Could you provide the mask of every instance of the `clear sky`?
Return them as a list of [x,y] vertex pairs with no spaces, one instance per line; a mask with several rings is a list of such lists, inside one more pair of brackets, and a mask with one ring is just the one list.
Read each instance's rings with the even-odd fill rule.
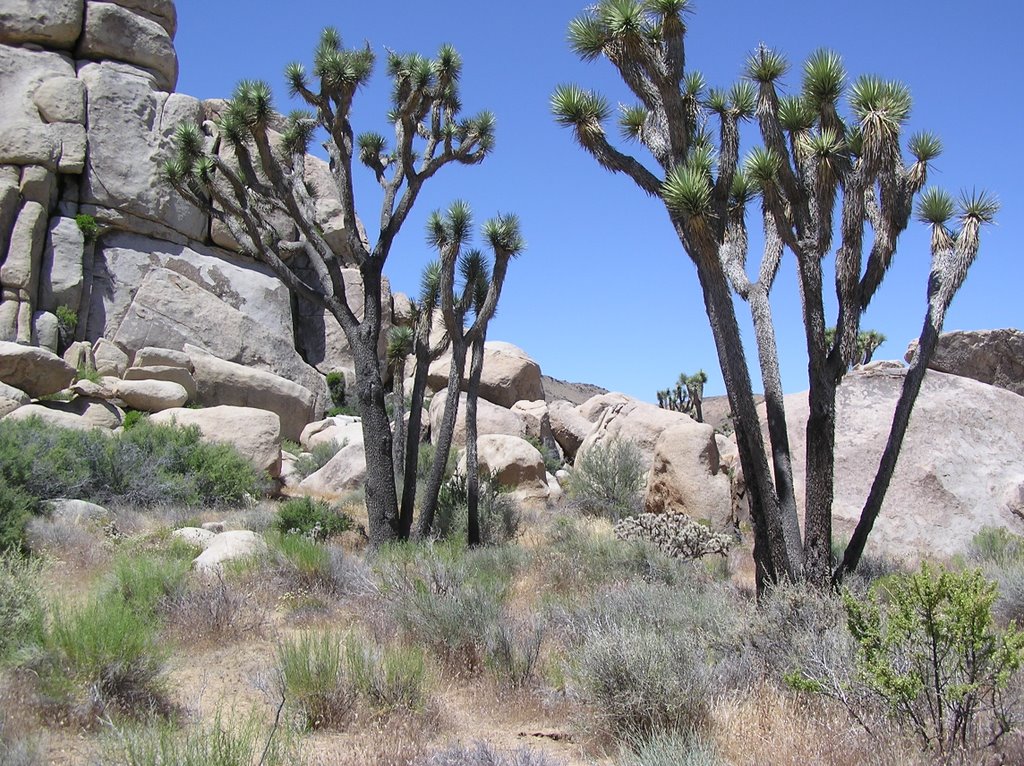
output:
[[[281,111],[290,109],[281,71],[289,60],[309,61],[321,27],[334,24],[348,46],[368,42],[378,54],[378,73],[353,108],[355,129],[385,133],[389,83],[383,66],[385,49],[433,55],[441,43],[452,42],[464,57],[462,96],[466,113],[490,108],[498,117],[497,149],[481,166],[447,168],[427,184],[384,269],[397,290],[415,293],[421,268],[433,256],[425,242],[423,224],[429,212],[459,198],[469,201],[479,222],[501,211],[518,213],[530,249],[511,266],[490,339],[513,341],[539,362],[544,372],[563,379],[590,382],[650,401],[682,371],[707,370],[707,394],[723,393],[717,359],[693,268],[676,239],[660,202],[644,196],[627,178],[603,171],[550,116],[549,97],[556,84],[570,81],[601,90],[612,103],[634,103],[605,60],[584,65],[567,49],[565,29],[587,0],[500,2],[458,0],[367,2],[308,0],[178,0],[179,91],[203,98],[227,97],[240,78],[261,78],[273,85]],[[1011,0],[981,0],[967,5],[946,0],[864,0],[855,3],[814,0],[702,0],[689,21],[688,66],[702,70],[711,85],[728,86],[740,76],[746,55],[761,41],[785,52],[794,66],[783,84],[792,91],[799,87],[799,64],[816,48],[826,46],[842,54],[851,77],[865,72],[902,80],[913,90],[914,106],[907,133],[927,128],[941,135],[946,148],[929,180],[954,192],[975,187],[993,191],[1002,203],[997,226],[985,230],[980,257],[948,316],[946,330],[1024,326],[1024,287],[1022,161],[1013,149],[1024,115],[1019,49],[1024,10]],[[862,324],[889,337],[875,358],[902,358],[907,342],[920,331],[929,259],[928,232],[915,222],[901,240],[893,268]],[[790,254],[772,294],[785,389],[796,392],[806,387],[806,357]],[[356,206],[371,235],[379,213],[370,172],[366,170]],[[757,379],[752,335],[747,331],[747,350]],[[757,259],[756,227],[752,225],[752,263]],[[749,326],[745,305],[738,314]]]

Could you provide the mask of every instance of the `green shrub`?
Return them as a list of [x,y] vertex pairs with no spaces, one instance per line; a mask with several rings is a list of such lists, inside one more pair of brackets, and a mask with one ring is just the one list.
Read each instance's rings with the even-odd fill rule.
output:
[[10,554],[0,555],[0,662],[6,661],[20,648],[40,641],[43,634],[44,611],[39,582],[41,570],[39,563]]
[[713,747],[700,737],[678,732],[671,732],[658,734],[630,743],[629,749],[624,749],[615,766],[721,766],[725,763],[716,753]]
[[289,499],[281,503],[273,527],[282,533],[303,535],[316,540],[324,540],[355,528],[355,524],[349,516],[325,502],[307,497]]
[[59,704],[78,706],[85,702],[90,718],[97,720],[112,712],[135,718],[144,718],[156,713],[165,713],[169,710],[162,675],[165,652],[158,647],[155,620],[118,597],[94,598],[85,605],[70,612],[57,611],[44,641],[46,652],[41,678],[44,690]]
[[632,443],[615,437],[605,442],[596,444],[577,457],[567,485],[568,494],[574,506],[584,513],[604,517],[614,522],[626,516],[636,515],[642,508],[641,491],[644,485],[645,471],[639,449]]
[[320,443],[311,448],[310,452],[302,452],[294,463],[295,470],[300,479],[304,479],[317,471],[329,462],[348,441],[342,443],[332,440],[325,443]]
[[225,721],[218,711],[210,723],[190,728],[183,732],[175,726],[167,724],[148,730],[128,732],[106,762],[115,762],[130,766],[267,766],[297,766],[304,761],[294,740],[286,730],[267,728],[258,716],[253,715],[234,721]]
[[858,647],[857,662],[863,684],[886,704],[891,713],[915,732],[925,746],[944,758],[988,745],[1013,726],[1013,696],[1005,693],[1018,679],[1018,672],[1024,662],[1024,634],[1012,624],[1004,630],[994,626],[991,609],[996,597],[996,585],[984,579],[980,570],[955,572],[923,565],[919,572],[890,578],[884,587],[876,586],[867,600],[859,600],[848,594],[844,598],[849,630]]
[[382,593],[402,633],[410,642],[422,645],[453,670],[474,674],[484,666],[488,639],[501,617],[516,566],[506,549],[468,549],[452,543],[422,546],[393,546],[380,552],[375,565]]
[[98,383],[101,381],[101,377],[98,371],[93,367],[83,364],[78,367],[76,373],[76,381],[86,380],[94,383]]
[[344,637],[330,632],[308,632],[282,642],[278,647],[277,658],[282,693],[298,710],[307,729],[341,729],[361,711],[376,717],[385,717],[398,712],[420,713],[428,703],[428,678],[423,653],[416,649],[398,648],[378,649],[353,633]]
[[337,371],[333,371],[326,374],[326,381],[329,393],[334,407],[339,408],[346,406],[346,379],[344,373]]
[[556,449],[546,444],[541,439],[528,434],[525,438],[541,455],[544,461],[546,473],[553,474],[562,467],[563,463]]
[[119,556],[114,566],[111,595],[122,600],[132,609],[154,617],[161,606],[167,607],[183,595],[186,585],[186,577],[190,568],[190,559],[155,553],[132,554]]
[[146,415],[142,412],[137,410],[127,410],[122,421],[122,425],[125,430],[130,430],[136,426],[145,419]]
[[75,216],[76,224],[87,242],[94,241],[98,237],[99,231],[99,224],[93,216],[86,214],[79,214]]
[[8,483],[0,468],[0,554],[7,551],[20,551],[24,549],[26,525],[34,513],[38,512],[40,506],[38,498],[19,488]]
[[972,539],[969,550],[971,558],[980,563],[1002,565],[1017,563],[1024,561],[1024,537],[1013,534],[1003,527],[984,527]]
[[606,627],[594,630],[574,652],[575,658],[568,671],[574,680],[574,695],[582,705],[594,733],[622,742],[660,732],[688,732],[705,728],[709,718],[710,674],[692,636],[681,631],[667,632],[634,625]]
[[60,428],[32,418],[21,421],[0,420],[0,480],[30,495],[43,499],[66,497],[86,499],[103,505],[122,504],[146,507],[180,504],[196,507],[239,503],[248,496],[260,493],[265,479],[230,445],[204,443],[197,428],[153,424],[147,418],[118,434],[106,435],[96,430],[84,431]]
[[[521,515],[518,503],[512,495],[505,491],[493,476],[480,478],[478,496],[478,515],[481,545],[502,545],[518,537],[521,521]],[[434,539],[442,540],[453,539],[466,540],[468,533],[468,486],[466,476],[457,470],[442,486],[439,492],[432,533]]]
[[324,546],[311,538],[300,535],[276,532],[265,536],[269,549],[279,554],[281,562],[290,569],[296,578],[299,587],[309,589],[322,586],[330,590],[332,582],[332,563],[331,552]]

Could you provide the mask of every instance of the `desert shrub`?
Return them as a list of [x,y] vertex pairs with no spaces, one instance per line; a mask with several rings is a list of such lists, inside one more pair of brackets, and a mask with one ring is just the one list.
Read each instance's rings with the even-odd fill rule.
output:
[[413,766],[565,766],[565,762],[554,758],[540,751],[522,747],[512,750],[500,750],[482,740],[469,745],[454,744],[416,760]]
[[317,500],[307,497],[288,499],[280,505],[273,527],[282,533],[306,536],[316,540],[324,540],[354,528],[355,524],[349,516],[321,500]]
[[209,723],[182,730],[170,724],[144,730],[127,732],[117,744],[113,746],[107,762],[115,762],[130,766],[254,766],[297,766],[305,762],[292,736],[285,730],[269,728],[256,714],[226,722],[219,711]]
[[418,546],[392,546],[382,551],[374,563],[381,594],[400,630],[409,641],[424,646],[450,668],[458,672],[475,673],[482,669],[488,637],[501,616],[517,564],[508,549],[487,549],[467,550],[454,542]]
[[827,675],[851,686],[855,673],[855,648],[846,626],[846,617],[842,602],[837,596],[802,584],[779,584],[766,593],[752,617],[746,637],[751,676],[764,675],[774,681],[785,678],[792,680],[794,674]]
[[524,438],[541,454],[545,465],[546,473],[553,474],[562,467],[563,462],[558,453],[557,449],[545,443],[540,439],[532,435],[528,435]]
[[120,556],[115,562],[113,573],[113,582],[109,592],[113,597],[122,599],[130,608],[154,617],[160,609],[164,610],[181,597],[186,586],[186,577],[190,568],[190,559],[156,552],[144,552],[136,555],[128,554]]
[[528,687],[536,677],[545,630],[544,623],[537,619],[519,620],[506,614],[499,617],[491,627],[485,643],[485,666],[501,685],[511,689],[518,689]]
[[1024,623],[1024,537],[1016,535],[1001,527],[986,527],[979,531],[972,541],[969,552],[970,558],[980,565],[986,577],[995,582],[998,587],[998,594],[994,606],[994,614],[1004,622],[1015,621],[1019,624]]
[[656,733],[647,738],[631,742],[629,748],[624,748],[616,762],[616,766],[720,766],[725,763],[716,753],[712,745],[700,737],[678,732]]
[[355,596],[367,591],[369,578],[365,566],[356,557],[348,555],[338,546],[318,542],[311,538],[298,535],[269,532],[264,535],[270,552],[272,570],[278,579],[278,586],[284,588],[294,596],[312,595]]
[[295,470],[300,479],[306,478],[322,468],[337,454],[344,444],[333,440],[317,444],[308,452],[300,453],[294,464]]
[[115,597],[93,598],[82,607],[69,611],[57,611],[44,639],[45,654],[41,661],[40,677],[43,691],[56,704],[73,708],[92,722],[112,713],[143,719],[155,713],[165,713],[169,711],[162,675],[165,654],[158,646],[155,623],[150,616],[135,609],[122,599]]
[[599,516],[615,521],[639,513],[642,507],[641,491],[645,481],[645,471],[639,450],[633,443],[617,438],[596,444],[577,457],[568,482],[567,491],[574,507],[587,514]]
[[6,661],[22,646],[38,642],[43,634],[44,609],[39,582],[41,567],[37,561],[27,560],[12,554],[0,555],[0,662]]
[[695,559],[714,554],[725,557],[735,540],[731,534],[714,532],[710,527],[695,521],[684,513],[642,514],[621,519],[613,526],[616,538],[624,540],[638,540],[654,544],[667,556],[686,559]]
[[[844,598],[848,627],[857,647],[858,676],[867,691],[881,701],[895,718],[913,731],[925,747],[944,759],[992,744],[1015,725],[1016,695],[1008,693],[1019,681],[1018,672],[1024,662],[1024,634],[1012,624],[1005,629],[996,628],[991,614],[997,588],[977,570],[954,572],[924,565],[916,573],[893,577],[873,588],[868,598],[861,600],[847,593]],[[829,678],[813,678],[804,685],[806,689],[835,693],[835,685]]]
[[384,717],[399,712],[419,713],[425,709],[429,698],[427,673],[423,654],[417,650],[399,647],[380,649],[354,634],[343,636],[328,632],[307,632],[282,642],[278,647],[277,660],[282,694],[296,707],[305,727],[311,729],[342,729],[362,707],[373,716]]
[[607,626],[592,632],[574,651],[575,657],[569,668],[569,675],[573,682],[571,691],[584,710],[584,719],[591,732],[601,737],[608,736],[620,742],[665,731],[685,732],[706,727],[709,713],[710,675],[692,637],[684,632],[659,632],[648,626]]
[[0,553],[7,551],[19,551],[25,548],[26,527],[33,514],[39,511],[39,499],[19,488],[8,483],[0,472]]
[[37,498],[76,497],[103,504],[122,504],[151,507],[172,504],[203,506],[240,503],[246,496],[262,492],[263,480],[246,460],[230,445],[203,443],[199,429],[154,424],[144,419],[132,428],[111,436],[99,432],[64,429],[31,418],[23,421],[0,421],[0,477],[9,485]]
[[268,618],[267,612],[250,588],[242,588],[236,580],[219,573],[215,579],[199,578],[188,581],[185,587],[166,608],[165,623],[190,643],[200,639],[216,639],[221,642],[245,637],[250,638],[261,633]]
[[750,679],[745,640],[749,624],[751,607],[728,586],[695,577],[670,585],[635,581],[609,585],[598,589],[586,597],[553,609],[550,617],[551,623],[561,636],[566,657],[571,662],[595,635],[612,632],[624,634],[652,632],[658,635],[675,636],[691,642],[690,659],[701,666],[702,682],[715,691],[744,686]]
[[387,646],[382,649],[362,639],[353,633],[345,639],[345,657],[347,671],[357,691],[368,702],[375,715],[384,716],[397,712],[424,713],[429,701],[429,680],[424,653],[419,647]]
[[44,763],[37,744],[31,739],[13,734],[7,733],[2,714],[0,714],[0,763],[4,766],[40,766]]
[[326,374],[326,382],[328,387],[328,391],[334,407],[340,408],[346,406],[346,379],[344,373],[337,371],[332,371]]
[[99,231],[99,225],[97,221],[92,215],[84,214],[76,214],[75,221],[79,229],[87,242],[93,241],[98,237]]
[[[521,515],[518,503],[512,495],[505,491],[493,476],[481,477],[479,486],[478,512],[480,532],[480,540],[483,545],[501,545],[511,541],[519,534]],[[442,486],[439,495],[432,532],[432,536],[437,540],[466,539],[468,532],[468,488],[466,476],[457,470]]]
[[984,527],[973,537],[969,548],[969,552],[972,559],[978,562],[992,564],[1005,564],[1018,562],[1024,559],[1024,537],[1013,534],[1003,527]]
[[638,541],[621,541],[614,538],[610,530],[595,526],[572,516],[564,515],[555,518],[546,530],[548,543],[544,555],[538,562],[538,572],[557,594],[570,594],[590,590],[600,585],[637,579],[672,584],[688,580],[692,575],[692,566],[687,562],[669,557],[654,547]]

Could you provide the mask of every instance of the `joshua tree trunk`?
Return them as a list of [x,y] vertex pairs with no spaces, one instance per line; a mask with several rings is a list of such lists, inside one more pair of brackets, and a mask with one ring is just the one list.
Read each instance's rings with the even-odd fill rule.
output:
[[464,340],[452,337],[452,358],[446,390],[447,394],[440,432],[436,435],[432,433],[432,440],[435,448],[434,460],[425,490],[419,518],[418,534],[422,539],[430,535],[436,511],[440,489],[443,482],[446,465],[453,438],[460,398],[460,385],[465,366],[466,349]]
[[921,388],[927,368],[938,342],[943,316],[933,317],[930,310],[920,337],[917,357],[912,362],[906,374],[895,410],[889,435],[874,479],[857,525],[844,553],[843,559],[833,576],[833,585],[839,585],[846,573],[855,570],[862,556],[868,537],[881,510],[882,505],[896,467],[915,402]]
[[400,539],[408,539],[412,529],[416,496],[418,459],[425,396],[430,358],[429,340],[421,338],[418,333],[415,343],[416,363],[411,397],[408,430],[406,434],[403,485],[400,516]]
[[345,328],[356,366],[356,391],[362,426],[367,469],[365,485],[371,544],[377,545],[399,538],[399,527],[397,498],[392,457],[392,441],[390,424],[385,407],[385,388],[381,377],[377,346],[380,329],[380,272],[364,268],[364,321],[352,329]]
[[797,567],[799,559],[796,554],[801,548],[801,541],[793,478],[791,454],[777,349],[768,291],[757,284],[750,294],[750,304],[756,339],[763,386],[776,489],[783,528],[783,533],[793,566]]
[[754,554],[757,587],[759,594],[769,584],[785,577],[793,578],[792,559],[785,542],[778,503],[765,451],[741,338],[730,292],[716,252],[699,260],[697,269],[727,391],[734,422],[742,468],[747,489],[754,532]]
[[470,546],[478,546],[481,542],[479,515],[479,478],[477,432],[477,401],[483,366],[486,329],[473,339],[469,381],[467,387],[466,432],[467,511],[467,541]]
[[894,472],[916,400],[921,388],[927,369],[936,349],[947,311],[977,256],[980,245],[979,233],[981,225],[992,222],[999,205],[984,193],[964,197],[961,202],[963,227],[954,238],[944,227],[953,210],[952,200],[942,192],[931,190],[923,197],[919,210],[919,217],[932,223],[932,265],[928,289],[928,304],[916,355],[904,379],[884,452],[858,523],[844,554],[843,560],[833,574],[832,583],[838,585],[846,573],[855,570],[863,553],[867,539],[880,512],[883,501]]
[[[404,462],[406,442],[405,405],[405,363],[403,358],[397,362],[393,370],[393,403],[394,417],[393,446],[393,465],[396,482],[401,482],[404,490]],[[401,521],[399,521],[399,536],[401,536]]]

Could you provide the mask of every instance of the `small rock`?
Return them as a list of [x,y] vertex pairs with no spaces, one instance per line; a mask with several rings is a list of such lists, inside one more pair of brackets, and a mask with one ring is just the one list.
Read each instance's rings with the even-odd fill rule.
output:
[[172,531],[171,536],[203,550],[207,548],[216,535],[213,531],[194,527],[184,527]]
[[267,549],[266,543],[260,534],[246,530],[238,530],[219,533],[214,536],[200,555],[193,560],[192,567],[198,572],[206,574],[217,574],[221,572],[225,562],[242,559],[263,554]]

